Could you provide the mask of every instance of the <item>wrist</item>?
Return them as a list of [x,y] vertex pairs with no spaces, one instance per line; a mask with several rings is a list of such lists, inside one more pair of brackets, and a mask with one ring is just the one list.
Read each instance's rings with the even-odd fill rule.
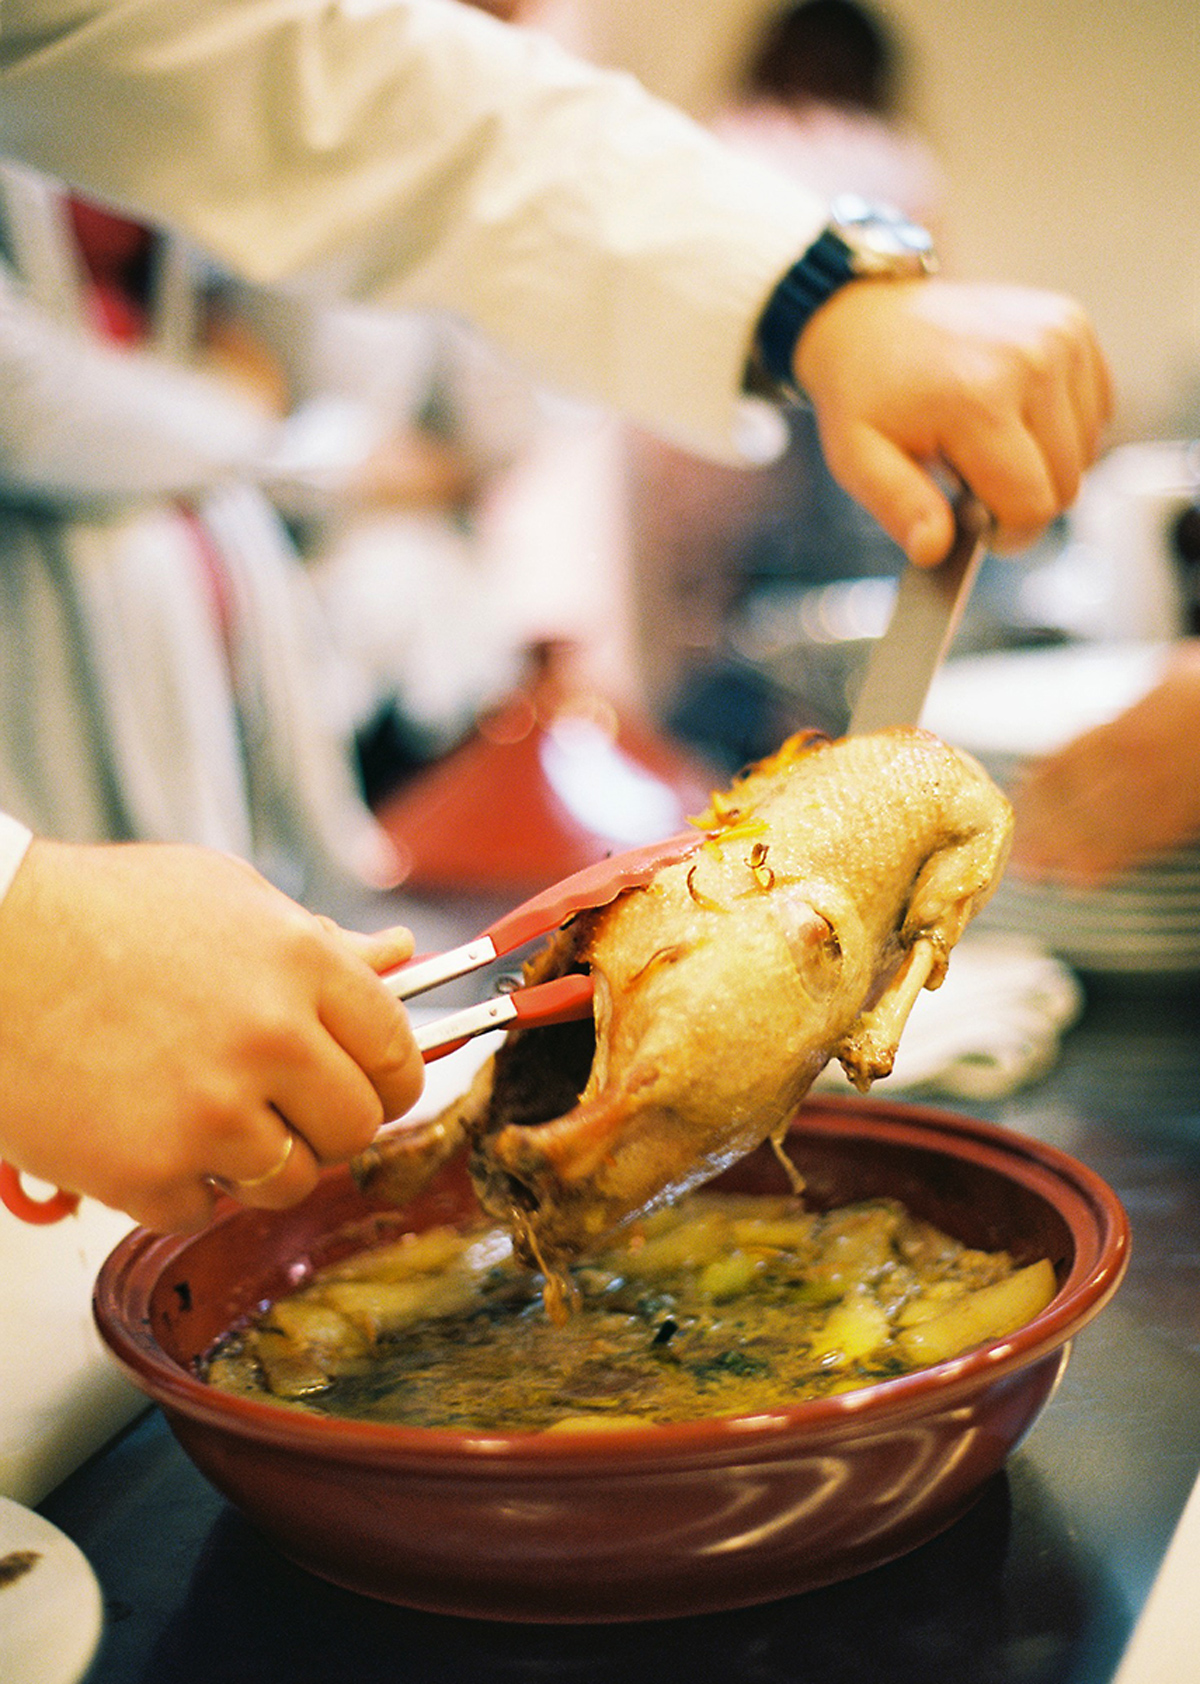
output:
[[816,312],[844,287],[855,281],[908,279],[929,275],[938,268],[932,240],[927,231],[893,211],[847,196],[834,201],[830,223],[778,283],[765,306],[757,324],[747,382],[748,390],[793,402],[804,398],[796,376],[796,350],[803,332]]

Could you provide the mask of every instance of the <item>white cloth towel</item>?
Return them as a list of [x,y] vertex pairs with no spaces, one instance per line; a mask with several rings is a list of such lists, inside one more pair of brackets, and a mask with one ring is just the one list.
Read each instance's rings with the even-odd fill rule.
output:
[[[1081,986],[1071,970],[1036,944],[1014,935],[971,933],[954,949],[946,977],[940,989],[922,992],[908,1018],[892,1074],[873,1083],[873,1094],[920,1089],[969,1100],[1000,1099],[1042,1076],[1057,1061],[1062,1035],[1079,1016],[1084,1001]],[[815,1084],[818,1091],[853,1091],[839,1064],[832,1062]]]

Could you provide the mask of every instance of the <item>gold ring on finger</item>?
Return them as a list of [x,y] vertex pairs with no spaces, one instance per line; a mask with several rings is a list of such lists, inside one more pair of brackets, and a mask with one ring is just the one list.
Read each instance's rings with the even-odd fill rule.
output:
[[272,1168],[259,1176],[233,1181],[231,1185],[240,1192],[252,1191],[260,1188],[274,1180],[283,1172],[290,1160],[295,1143],[295,1135],[289,1130],[286,1135],[286,1140],[281,1155]]

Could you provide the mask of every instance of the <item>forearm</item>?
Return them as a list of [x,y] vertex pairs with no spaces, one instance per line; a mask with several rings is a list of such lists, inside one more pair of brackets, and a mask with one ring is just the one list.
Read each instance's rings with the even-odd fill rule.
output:
[[1195,843],[1200,836],[1200,640],[1188,639],[1180,643],[1159,682],[1142,698],[1111,720],[1087,731],[1032,766],[1013,796],[1017,817],[1013,865],[1029,877],[1102,883],[1150,858]]
[[0,40],[0,142],[43,168],[186,228],[200,244],[254,280],[292,278],[387,304],[434,304],[462,312],[560,383],[579,388],[716,453],[734,450],[743,377],[755,320],[776,279],[817,231],[826,213],[817,197],[721,147],[701,128],[651,99],[630,80],[578,65],[548,42],[440,0],[399,0],[365,14],[303,0],[145,0],[135,8],[91,0],[7,0]]

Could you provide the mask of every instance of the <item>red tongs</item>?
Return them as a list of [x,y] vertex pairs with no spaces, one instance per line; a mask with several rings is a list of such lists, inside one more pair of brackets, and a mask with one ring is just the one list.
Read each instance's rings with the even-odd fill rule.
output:
[[[472,941],[443,953],[418,959],[387,974],[382,980],[403,1001],[482,967],[559,927],[573,913],[610,904],[623,890],[645,884],[660,866],[677,862],[697,851],[707,834],[693,828],[661,841],[612,856],[578,871],[504,914]],[[586,1018],[591,1012],[592,984],[590,976],[574,974],[499,995],[418,1029],[415,1037],[426,1063],[449,1053],[475,1036],[514,1023],[537,1026]],[[60,1190],[40,1201],[25,1191],[19,1170],[0,1161],[0,1201],[21,1220],[38,1225],[56,1222],[76,1210],[80,1196]]]
[[[699,850],[707,833],[695,829],[613,856],[581,869],[504,914],[472,941],[440,954],[419,958],[384,976],[384,983],[404,1001],[483,967],[561,926],[573,913],[610,904],[623,890],[644,885],[661,866],[678,862]],[[582,1019],[590,1015],[593,989],[590,976],[572,973],[547,982],[505,992],[416,1029],[415,1039],[426,1063],[442,1057],[475,1036],[507,1025],[540,1026]]]

